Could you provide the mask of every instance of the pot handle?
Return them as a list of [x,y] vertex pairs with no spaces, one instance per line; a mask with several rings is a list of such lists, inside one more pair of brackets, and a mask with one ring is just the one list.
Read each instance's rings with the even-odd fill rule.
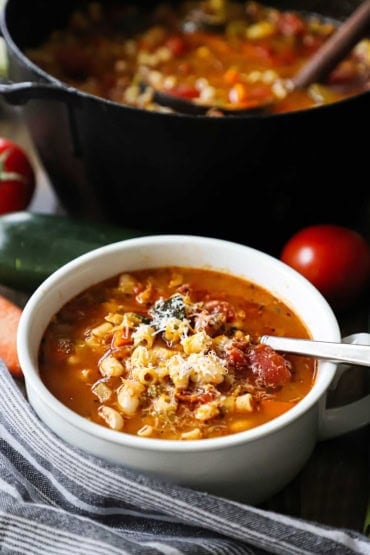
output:
[[[319,431],[319,440],[331,439],[366,426],[370,424],[370,393],[358,400],[345,405],[329,409],[324,408],[320,418]],[[369,345],[370,350],[370,333],[356,333],[343,338],[341,342],[353,344]],[[349,365],[339,365],[334,381],[331,386],[332,389],[336,387],[340,378],[351,366]]]
[[4,97],[7,102],[14,105],[21,105],[33,99],[38,99],[45,98],[49,100],[65,101],[71,99],[71,92],[73,92],[73,98],[76,98],[75,90],[66,86],[59,86],[51,84],[30,82],[14,83],[5,79],[0,79],[0,95]]

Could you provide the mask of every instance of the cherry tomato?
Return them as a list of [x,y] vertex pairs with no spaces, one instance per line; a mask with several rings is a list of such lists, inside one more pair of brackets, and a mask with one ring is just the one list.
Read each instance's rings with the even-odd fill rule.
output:
[[306,277],[326,298],[334,309],[342,310],[348,308],[359,299],[369,285],[370,279],[370,246],[365,237],[355,230],[342,226],[330,224],[318,224],[301,229],[290,238],[283,247],[280,257],[283,261]]
[[35,172],[27,154],[18,144],[6,138],[0,137],[0,214],[26,209],[29,205],[35,190]]

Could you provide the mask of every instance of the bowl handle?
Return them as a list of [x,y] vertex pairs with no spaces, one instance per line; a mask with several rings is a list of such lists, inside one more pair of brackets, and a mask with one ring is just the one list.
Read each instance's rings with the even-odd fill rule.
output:
[[[369,394],[358,400],[339,407],[328,409],[324,409],[320,419],[319,430],[319,440],[324,440],[337,437],[346,433],[357,430],[370,424],[370,394]],[[341,339],[345,343],[370,345],[370,333],[356,333]],[[342,374],[350,368],[350,365],[339,365],[335,379],[330,388],[335,388]]]

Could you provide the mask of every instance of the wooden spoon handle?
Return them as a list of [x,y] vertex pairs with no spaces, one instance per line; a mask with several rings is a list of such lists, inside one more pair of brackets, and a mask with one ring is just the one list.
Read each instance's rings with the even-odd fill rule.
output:
[[361,37],[366,28],[370,23],[370,0],[364,0],[349,17],[315,54],[308,63],[303,66],[303,67],[293,79],[293,84],[294,88],[304,88],[312,83],[320,81],[330,73],[344,56],[349,53],[351,49]]

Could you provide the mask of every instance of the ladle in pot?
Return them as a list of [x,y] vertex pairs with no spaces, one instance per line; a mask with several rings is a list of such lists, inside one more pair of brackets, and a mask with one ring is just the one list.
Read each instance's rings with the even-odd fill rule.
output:
[[[295,89],[304,88],[325,78],[350,51],[363,34],[370,22],[370,0],[364,0],[349,17],[317,51],[301,69],[295,77],[286,81],[285,86],[288,93]],[[245,114],[262,113],[274,104],[273,100],[241,108],[229,107],[218,107],[178,97],[155,88],[150,84],[154,91],[154,101],[159,105],[170,108],[178,112],[197,115],[205,114],[213,108],[225,114]]]
[[365,366],[370,366],[370,345],[364,345],[310,340],[275,336],[264,335],[260,337],[260,343],[267,345],[277,351],[297,354],[344,363]]

